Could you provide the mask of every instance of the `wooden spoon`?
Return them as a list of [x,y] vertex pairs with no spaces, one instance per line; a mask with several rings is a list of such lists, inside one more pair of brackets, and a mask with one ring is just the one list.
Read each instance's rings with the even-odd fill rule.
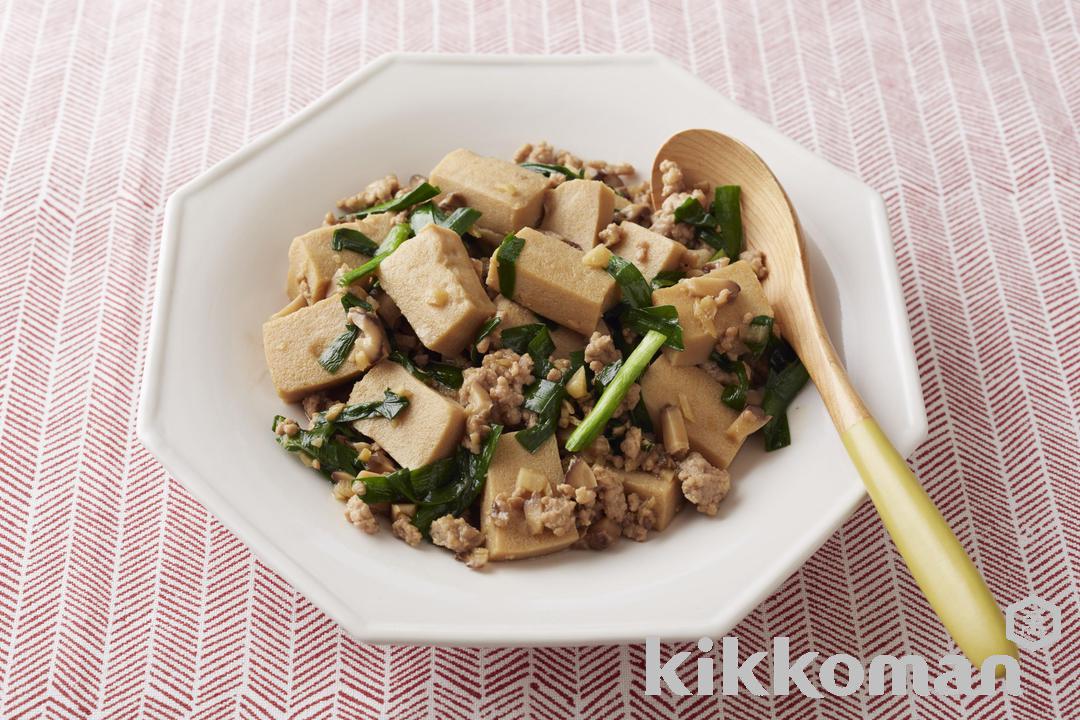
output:
[[742,216],[746,246],[764,253],[769,273],[763,285],[784,337],[792,344],[812,378],[881,518],[919,586],[962,651],[976,666],[992,655],[1016,656],[1016,646],[1006,638],[1004,618],[982,577],[923,488],[877,424],[850,381],[821,320],[810,282],[803,237],[798,218],[779,182],[761,158],[741,142],[713,130],[691,129],[674,135],[659,149],[651,173],[653,205],[659,207],[662,184],[661,161],[670,159],[678,164],[688,185],[741,185]]

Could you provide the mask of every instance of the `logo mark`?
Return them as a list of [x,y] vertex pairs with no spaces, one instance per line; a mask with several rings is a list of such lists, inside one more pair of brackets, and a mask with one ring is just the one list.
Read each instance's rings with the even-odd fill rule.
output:
[[1010,605],[1005,609],[1006,629],[1006,637],[1016,643],[1020,648],[1031,651],[1047,648],[1062,636],[1062,612],[1057,606],[1034,595],[1030,595]]

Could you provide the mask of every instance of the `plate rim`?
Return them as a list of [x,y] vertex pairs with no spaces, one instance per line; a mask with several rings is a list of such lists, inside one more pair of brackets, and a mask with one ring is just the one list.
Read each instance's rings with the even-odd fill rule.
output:
[[[515,626],[518,632],[509,636],[503,629],[469,626],[463,633],[450,624],[439,626],[395,626],[368,620],[341,600],[314,575],[280,549],[276,540],[257,528],[215,490],[213,484],[192,468],[161,433],[159,412],[161,380],[184,203],[193,194],[302,125],[376,75],[399,63],[427,63],[477,65],[552,64],[660,64],[691,78],[703,89],[731,104],[737,104],[660,52],[560,55],[507,54],[500,55],[393,52],[384,54],[356,71],[305,108],[238,149],[174,191],[165,205],[153,306],[136,421],[136,435],[145,448],[158,459],[169,474],[181,484],[258,558],[357,639],[367,643],[488,647],[512,647],[612,644],[644,640],[645,635],[630,635],[627,621],[606,627],[576,627],[564,634],[547,632],[540,638],[525,624]],[[807,542],[794,546],[744,591],[741,601],[723,606],[712,615],[673,621],[651,620],[649,634],[672,640],[717,637],[731,629],[825,544],[867,496],[863,487],[854,484],[850,493],[834,503],[837,510],[806,529]],[[909,318],[903,300],[897,263],[884,201],[879,193],[853,174],[814,154],[853,182],[870,198],[870,213],[875,229],[874,240],[878,245],[882,273],[887,282],[881,287],[897,345],[906,349],[901,360],[902,387],[898,389],[908,415],[902,444],[910,447],[905,456],[928,439],[928,418],[920,385]],[[753,119],[802,152],[812,152],[755,115]]]

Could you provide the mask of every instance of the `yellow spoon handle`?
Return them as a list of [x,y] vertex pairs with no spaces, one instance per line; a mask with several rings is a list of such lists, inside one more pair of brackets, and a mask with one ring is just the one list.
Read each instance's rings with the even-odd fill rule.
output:
[[979,665],[990,655],[1016,656],[1017,648],[1005,635],[1005,623],[1001,612],[979,572],[924,489],[872,417],[866,417],[842,432],[842,440],[864,482],[881,518],[919,586],[959,647],[973,664]]

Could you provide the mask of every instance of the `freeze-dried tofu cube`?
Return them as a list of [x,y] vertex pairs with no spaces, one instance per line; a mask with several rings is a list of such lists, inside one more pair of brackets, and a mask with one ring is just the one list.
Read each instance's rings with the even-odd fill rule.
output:
[[619,225],[621,241],[610,248],[615,254],[631,262],[639,269],[646,280],[651,281],[659,272],[677,270],[684,257],[684,246],[648,229],[631,222],[624,222]]
[[496,233],[500,237],[523,226],[533,225],[539,220],[548,183],[543,175],[522,168],[508,161],[478,155],[466,149],[457,149],[445,156],[431,172],[429,181],[444,193],[458,193],[466,205],[482,212],[477,227]]
[[665,407],[672,405],[680,408],[691,450],[697,451],[716,467],[726,469],[747,437],[739,425],[734,425],[741,414],[723,403],[721,399],[724,387],[700,367],[673,366],[666,355],[661,355],[649,367],[640,380],[643,400],[654,427],[661,428],[661,413]]
[[353,229],[362,233],[377,245],[383,241],[393,225],[392,214],[380,214],[371,216],[360,221],[321,227],[294,238],[288,252],[289,265],[286,282],[286,292],[290,299],[304,295],[310,304],[319,301],[336,290],[330,287],[333,276],[343,266],[351,269],[365,262],[369,258],[359,253],[347,250],[334,251],[331,244],[335,230],[340,228]]
[[392,420],[379,417],[356,421],[354,425],[357,431],[373,439],[401,466],[415,468],[453,454],[460,441],[465,428],[465,411],[459,404],[429,387],[414,377],[399,364],[389,360],[384,360],[370,369],[363,378],[355,384],[348,400],[350,404],[382,400],[387,389],[409,397],[409,406]]
[[685,350],[681,351],[665,348],[664,353],[674,365],[684,366],[697,365],[708,359],[718,339],[728,327],[740,327],[745,316],[774,315],[758,279],[748,263],[741,261],[713,271],[705,277],[734,282],[739,288],[738,295],[732,300],[718,306],[709,327],[694,307],[699,298],[690,290],[701,278],[684,279],[670,287],[656,290],[652,293],[653,305],[671,305],[676,308],[683,335]]
[[519,559],[556,552],[573,544],[579,538],[576,528],[561,535],[555,535],[553,531],[546,528],[540,533],[532,533],[521,510],[512,512],[507,523],[500,528],[491,519],[491,507],[498,494],[512,495],[517,487],[519,474],[524,470],[543,476],[552,489],[564,480],[555,437],[551,437],[532,454],[516,441],[516,433],[508,433],[500,437],[489,469],[481,507],[481,528],[485,536],[490,559],[494,561]]
[[[515,281],[512,300],[541,315],[586,336],[595,330],[603,312],[613,306],[618,300],[618,288],[612,277],[605,271],[585,265],[582,261],[584,253],[553,236],[528,228],[523,228],[514,234],[525,241],[515,265]],[[488,286],[499,291],[498,260],[496,251],[492,256],[487,279]]]
[[429,224],[415,237],[407,241],[383,261],[378,270],[381,285],[406,318],[422,343],[430,349],[448,356],[458,354],[474,338],[480,326],[495,313],[495,308],[479,279],[460,237],[449,229]]
[[337,370],[330,374],[319,362],[319,358],[327,347],[346,331],[346,312],[337,293],[314,304],[267,320],[263,326],[264,352],[273,383],[279,395],[287,401],[296,401],[310,394],[354,378],[368,367],[367,358],[351,351]]
[[544,203],[544,215],[540,230],[555,233],[586,252],[596,244],[598,233],[612,221],[614,207],[614,191],[601,181],[580,179],[567,181],[548,191]]

